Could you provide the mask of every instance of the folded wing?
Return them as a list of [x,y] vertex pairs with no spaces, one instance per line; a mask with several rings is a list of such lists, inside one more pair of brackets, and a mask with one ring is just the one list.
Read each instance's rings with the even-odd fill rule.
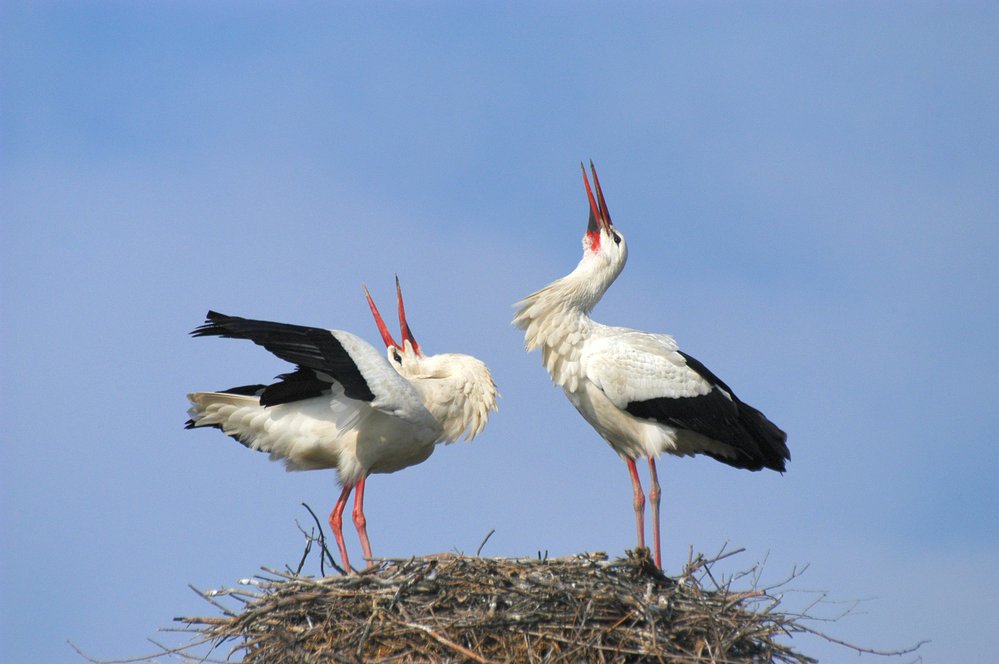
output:
[[581,357],[587,364],[586,373],[616,406],[638,418],[652,420],[680,431],[690,431],[730,447],[730,455],[718,455],[706,448],[701,452],[730,465],[755,471],[764,467],[783,471],[789,455],[785,442],[787,436],[759,411],[740,400],[730,388],[696,359],[678,350],[670,336],[622,330],[617,334],[598,340]]

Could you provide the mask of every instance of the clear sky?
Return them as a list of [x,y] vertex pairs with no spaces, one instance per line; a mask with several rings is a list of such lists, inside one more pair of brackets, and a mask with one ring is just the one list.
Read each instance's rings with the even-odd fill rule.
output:
[[[793,589],[828,592],[827,616],[860,599],[858,615],[817,627],[863,645],[891,650],[925,639],[924,662],[976,661],[998,650],[999,539],[996,446],[999,423],[999,11],[994,3],[378,3],[13,3],[0,7],[0,377],[5,416],[0,467],[0,659],[6,662],[78,661],[66,640],[103,659],[145,654],[174,616],[215,613],[186,584],[208,589],[299,560],[306,503],[325,516],[338,495],[333,471],[290,473],[214,431],[184,431],[186,392],[259,382],[289,368],[253,344],[187,336],[210,308],[230,314],[350,330],[379,343],[360,285],[391,310],[394,273],[403,280],[411,325],[424,350],[472,353],[490,364],[503,395],[499,411],[476,442],[442,448],[423,465],[369,481],[366,508],[374,553],[389,556],[475,550],[493,528],[483,555],[527,556],[601,550],[617,556],[635,544],[627,468],[571,408],[510,324],[514,301],[575,267],[588,212],[578,162],[594,159],[616,225],[629,238],[630,263],[593,314],[605,322],[667,333],[788,432],[792,460],[785,475],[734,470],[710,459],[662,459],[665,564],[675,574],[692,550],[746,547],[723,570],[736,573],[766,559],[764,581],[810,566]],[[830,662],[852,657],[841,648],[803,637],[793,645]],[[791,593],[788,608],[801,607],[815,596]],[[352,556],[361,557],[354,532],[347,531]]]

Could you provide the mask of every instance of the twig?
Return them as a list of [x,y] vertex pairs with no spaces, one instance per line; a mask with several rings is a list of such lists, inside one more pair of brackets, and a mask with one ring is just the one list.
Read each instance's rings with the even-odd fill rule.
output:
[[799,625],[801,632],[811,634],[819,637],[829,642],[846,647],[859,653],[864,653],[882,656],[898,656],[911,653],[919,649],[922,646],[932,641],[928,639],[924,639],[909,647],[896,650],[881,650],[867,647],[859,646],[843,640],[838,639],[822,632],[803,626]]
[[208,593],[199,590],[194,586],[188,583],[188,587],[206,601],[210,603],[221,611],[226,615],[232,617],[236,615],[226,607],[212,598]]
[[435,632],[429,627],[415,623],[401,623],[406,627],[424,632],[442,644],[481,664],[491,664],[490,661],[482,657],[468,649]]
[[301,506],[305,507],[315,521],[319,534],[319,540],[322,553],[320,557],[320,571],[322,576],[326,576],[323,564],[324,555],[332,567],[342,574],[348,574],[335,561],[332,555],[329,551],[326,545],[325,535],[320,522],[311,508],[304,501]]
[[491,536],[495,533],[495,529],[491,529],[485,537],[481,543],[476,551],[476,557],[479,557],[483,548]]
[[[140,662],[148,662],[160,655],[175,655],[189,657],[189,654],[192,649],[211,642],[214,639],[204,638],[173,648],[166,647],[150,639],[150,641],[162,649],[162,653],[129,658],[103,660],[94,658],[86,654],[81,648],[71,641],[67,640],[66,643],[79,655],[88,661],[97,664],[136,664]],[[200,661],[213,662],[205,658],[201,658]]]
[[[314,541],[314,531],[311,533],[306,533],[305,531],[296,519],[295,521],[296,525],[300,531],[305,537],[306,543],[302,556],[294,573],[296,574],[300,574],[311,550],[313,539]],[[322,573],[322,557],[321,555],[320,565]]]

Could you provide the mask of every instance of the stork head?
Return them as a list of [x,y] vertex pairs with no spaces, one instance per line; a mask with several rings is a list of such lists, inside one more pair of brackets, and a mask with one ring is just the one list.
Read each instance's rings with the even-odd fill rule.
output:
[[594,259],[608,268],[615,278],[623,267],[627,257],[627,246],[623,236],[613,225],[594,165],[591,160],[590,165],[593,181],[592,189],[584,166],[580,163],[589,206],[589,215],[587,229],[583,239],[584,253],[584,260],[588,258]]
[[421,396],[423,403],[443,428],[442,441],[450,443],[463,436],[467,440],[472,440],[484,427],[491,411],[496,411],[498,392],[488,367],[480,360],[469,355],[455,353],[444,353],[419,358],[417,362],[406,367],[406,377]]
[[370,308],[387,349],[388,361],[399,374],[407,379],[420,396],[425,406],[443,428],[442,440],[450,443],[462,436],[467,440],[474,438],[484,427],[491,411],[497,411],[497,389],[487,366],[476,358],[468,355],[448,353],[424,356],[407,323],[401,289],[396,277],[399,320],[402,342],[396,343],[365,286],[364,291]]
[[[525,344],[528,350],[543,348],[546,366],[553,373],[555,365],[563,366],[559,358],[567,347],[563,342],[572,331],[565,326],[567,315],[573,316],[579,313],[588,315],[623,269],[627,259],[627,246],[623,236],[613,225],[595,168],[590,162],[594,188],[591,188],[585,167],[581,164],[584,184],[589,205],[588,225],[583,240],[583,257],[573,271],[529,295],[516,304],[518,311],[513,320],[514,324],[525,331]],[[566,386],[561,369],[551,375],[558,385]]]
[[366,286],[362,285],[368,304],[387,349],[387,356],[390,364],[401,373],[404,366],[423,357],[422,352],[409,327],[406,317],[399,279],[396,276],[398,311],[401,339],[401,343],[397,343],[389,331]]

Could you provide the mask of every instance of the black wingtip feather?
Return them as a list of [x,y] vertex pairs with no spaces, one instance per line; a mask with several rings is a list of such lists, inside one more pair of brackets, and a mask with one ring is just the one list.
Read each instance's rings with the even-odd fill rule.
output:
[[189,333],[192,337],[213,336],[227,336],[228,332],[226,325],[227,322],[243,320],[238,317],[229,316],[216,312],[210,309],[206,315],[206,321]]
[[[265,348],[278,357],[306,369],[329,375],[343,385],[346,396],[363,401],[372,401],[376,398],[359,367],[333,331],[305,326],[250,319],[226,315],[210,310],[206,316],[206,322],[191,332],[192,337],[218,336],[217,337],[249,340]],[[271,396],[263,395],[261,401],[266,406],[295,400],[294,389],[285,393],[284,388],[277,388]],[[316,393],[319,389],[317,383],[306,386],[305,392]]]
[[265,391],[268,386],[264,384],[254,384],[252,385],[239,386],[220,391],[222,393],[243,396],[258,396]]
[[762,412],[743,402],[739,402],[740,416],[740,422],[747,430],[760,447],[762,466],[783,473],[786,469],[786,462],[790,460],[790,453],[786,444],[787,434],[767,418]]
[[316,376],[314,372],[302,367],[298,367],[295,372],[282,374],[278,376],[279,381],[265,387],[259,395],[260,404],[266,407],[283,404],[320,396],[327,393],[331,387],[331,383]]
[[786,461],[790,461],[790,454],[786,444],[787,435],[760,411],[742,401],[735,395],[734,391],[697,359],[679,350],[689,367],[706,379],[730,394],[738,409],[738,423],[755,445],[755,453],[750,455],[751,466],[742,466],[753,471],[765,468],[781,472],[786,470]]
[[677,398],[657,398],[627,404],[626,410],[637,417],[655,420],[669,426],[692,431],[724,444],[729,448],[730,455],[723,455],[703,450],[704,454],[733,467],[754,471],[769,469],[784,473],[790,454],[786,444],[787,435],[761,412],[741,401],[729,387],[700,362],[688,354],[680,352],[689,367],[716,387],[712,391],[702,396]]
[[724,439],[719,438],[720,442],[732,445],[737,455],[734,459],[708,454],[714,458],[737,468],[753,471],[768,469],[783,473],[786,469],[786,462],[791,458],[786,443],[787,435],[758,410],[735,398],[738,411],[738,418],[733,427],[731,436]]

